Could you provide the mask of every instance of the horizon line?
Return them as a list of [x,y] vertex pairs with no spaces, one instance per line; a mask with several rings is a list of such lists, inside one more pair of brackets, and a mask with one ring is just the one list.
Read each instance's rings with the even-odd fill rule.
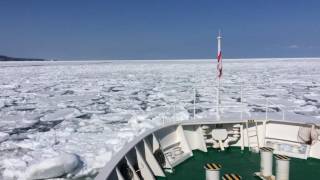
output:
[[[175,61],[194,60],[214,60],[217,58],[179,58],[175,59],[173,58],[167,59],[169,58],[164,59],[158,58],[160,59],[51,59],[53,58],[46,60],[48,61],[158,61],[162,60],[169,61]],[[275,57],[272,57],[268,58],[226,58],[222,60],[268,60],[266,59],[273,60],[294,60],[305,59],[309,60],[316,59],[320,59],[320,57],[281,57],[273,58]]]

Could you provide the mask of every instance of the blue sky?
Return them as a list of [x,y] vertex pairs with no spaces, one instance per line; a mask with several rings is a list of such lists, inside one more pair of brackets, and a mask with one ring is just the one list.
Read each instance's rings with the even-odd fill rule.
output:
[[216,34],[220,28],[223,34],[223,50],[224,58],[289,57],[320,57],[320,1],[274,0],[192,0],[100,0],[0,0],[0,54],[22,57],[33,57],[67,59],[170,59],[193,58],[216,58]]

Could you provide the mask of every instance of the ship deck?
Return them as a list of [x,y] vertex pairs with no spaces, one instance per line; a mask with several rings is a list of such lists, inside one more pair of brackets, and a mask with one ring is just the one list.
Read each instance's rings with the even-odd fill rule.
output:
[[[218,163],[222,165],[222,168],[220,172],[221,176],[226,173],[235,173],[241,175],[242,179],[249,180],[257,180],[260,178],[253,176],[253,172],[260,172],[260,157],[259,153],[254,153],[250,152],[247,148],[243,151],[236,147],[231,147],[224,151],[220,151],[215,149],[209,148],[207,152],[197,151],[199,150],[193,151],[194,156],[185,161],[174,168],[174,173],[167,173],[165,178],[161,177],[157,177],[157,180],[192,180],[199,179],[197,180],[205,179],[205,172],[204,165],[207,163]],[[320,175],[320,160],[312,158],[308,158],[307,160],[294,158],[291,158],[290,163],[290,180],[313,179],[319,179]],[[275,159],[273,162],[273,172],[275,172]]]

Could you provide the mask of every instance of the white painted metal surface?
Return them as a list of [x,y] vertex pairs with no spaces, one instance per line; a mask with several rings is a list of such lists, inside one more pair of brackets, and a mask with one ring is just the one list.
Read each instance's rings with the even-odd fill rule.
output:
[[289,180],[289,172],[290,162],[291,161],[287,160],[276,159],[276,180]]
[[137,157],[137,162],[139,169],[140,172],[143,178],[146,179],[151,180],[155,180],[155,177],[152,172],[149,166],[145,160],[145,159],[140,152],[138,148],[135,148]]
[[132,180],[140,180],[140,179],[137,173],[134,168],[133,164],[127,156],[125,156],[125,158],[127,162],[127,164],[131,170],[133,174],[133,176]]
[[228,134],[226,129],[216,129],[212,130],[212,136],[213,140],[219,141],[218,142],[219,146],[222,151],[226,150],[225,149],[225,147],[223,142],[226,138],[227,139]]
[[206,180],[219,180],[220,178],[220,170],[206,170]]
[[200,126],[184,126],[183,128],[185,137],[188,142],[189,146],[190,146],[191,150],[195,150],[197,149],[202,151],[207,152],[207,149],[205,143],[204,138],[202,134],[202,130]]
[[263,176],[268,177],[272,175],[272,168],[273,152],[271,151],[261,151],[260,149],[260,155],[261,159],[260,166],[260,171]]
[[161,166],[160,166],[155,158],[151,149],[150,150],[150,145],[145,141],[147,140],[143,140],[143,146],[145,158],[146,161],[152,171],[152,173],[156,176],[164,177],[165,175],[163,171]]
[[120,172],[118,168],[116,168],[116,173],[118,180],[125,180]]

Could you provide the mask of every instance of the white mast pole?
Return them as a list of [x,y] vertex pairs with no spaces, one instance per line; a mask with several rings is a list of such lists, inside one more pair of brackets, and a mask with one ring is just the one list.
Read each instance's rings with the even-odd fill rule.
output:
[[217,72],[218,82],[217,99],[217,117],[219,121],[220,119],[220,106],[221,102],[220,97],[220,81],[222,74],[222,60],[221,43],[221,38],[222,40],[220,29],[219,32],[217,39],[218,46],[217,59],[218,63],[217,61]]

